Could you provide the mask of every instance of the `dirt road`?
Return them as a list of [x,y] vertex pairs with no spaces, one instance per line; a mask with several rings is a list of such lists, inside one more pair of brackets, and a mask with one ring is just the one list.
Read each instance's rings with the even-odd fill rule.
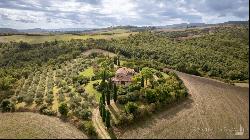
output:
[[95,110],[94,108],[92,120],[93,122],[94,127],[95,127],[98,134],[101,139],[111,139],[111,136],[110,138],[108,131],[107,133],[106,127],[105,127],[103,122],[102,121],[101,116],[100,118],[100,113],[98,108],[96,108]]
[[177,73],[182,80],[188,89],[191,95],[187,100],[172,107],[149,118],[128,128],[122,130],[117,136],[119,138],[249,138],[249,93],[248,88],[234,86],[230,85],[214,80],[177,72]]

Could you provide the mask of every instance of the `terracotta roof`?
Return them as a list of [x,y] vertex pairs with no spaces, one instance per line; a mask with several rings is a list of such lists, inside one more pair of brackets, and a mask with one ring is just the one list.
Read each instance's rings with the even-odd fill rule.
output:
[[125,67],[121,67],[123,68],[119,68],[116,72],[116,74],[122,73],[123,74],[127,75],[131,73],[131,74],[135,73],[134,69],[127,68]]
[[118,81],[122,81],[131,82],[132,81],[131,76],[127,76],[125,77],[114,77],[110,80],[117,82]]
[[119,68],[116,72],[115,78],[114,76],[112,79],[112,81],[122,81],[131,82],[132,80],[132,76],[135,72],[134,69],[127,68],[125,67],[121,67],[123,68]]

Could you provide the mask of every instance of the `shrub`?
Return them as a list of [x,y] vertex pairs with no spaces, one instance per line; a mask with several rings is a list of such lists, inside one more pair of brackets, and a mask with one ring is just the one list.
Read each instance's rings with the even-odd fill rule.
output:
[[66,85],[62,87],[62,92],[65,93],[70,92],[70,88]]
[[75,96],[75,92],[71,92],[67,95],[70,97],[71,97]]
[[62,116],[66,117],[69,111],[68,107],[66,103],[61,103],[59,107],[58,108],[59,111]]
[[147,100],[147,102],[152,103],[156,102],[157,98],[157,96],[154,89],[147,89],[145,92],[145,96]]
[[136,90],[136,91],[128,93],[127,95],[128,99],[128,101],[137,101],[139,99],[140,93],[140,92]]
[[140,90],[141,89],[141,85],[139,84],[130,84],[128,87],[128,91],[131,92],[135,91],[136,90]]
[[164,78],[160,78],[156,81],[160,84],[164,84],[166,81],[166,79]]
[[47,109],[47,105],[46,104],[42,104],[39,109],[39,112],[42,113],[44,109]]
[[118,95],[126,95],[127,94],[127,90],[121,87],[119,87],[118,89],[118,93],[117,91]]
[[53,97],[54,98],[53,94],[48,94],[45,100],[47,102],[45,103],[52,104],[53,100],[54,101]]
[[57,114],[57,112],[52,110],[51,108],[48,108],[47,104],[42,104],[44,105],[41,105],[40,109],[39,107],[39,112],[42,114],[50,116],[56,116]]
[[37,105],[38,103],[38,105],[42,103],[43,102],[43,98],[36,98],[35,101]]
[[79,127],[79,129],[87,133],[88,135],[93,136],[97,136],[97,134],[92,122],[90,121],[82,121]]
[[125,112],[121,112],[123,113],[119,113],[121,114],[119,115],[117,125],[121,125],[119,126],[123,125],[127,125],[132,123],[134,118],[133,114],[126,114]]
[[11,112],[15,111],[15,107],[13,103],[8,99],[5,99],[1,102],[0,107],[2,110],[2,112]]
[[65,97],[63,93],[61,94],[59,94],[59,96],[58,101],[61,102],[65,101]]
[[92,114],[92,112],[88,109],[82,109],[78,114],[78,116],[82,119],[86,120],[91,118]]
[[95,75],[96,76],[92,76],[91,78],[91,82],[92,81],[99,79],[99,77]]
[[51,90],[47,93],[52,94],[53,94],[53,90]]
[[96,88],[98,91],[102,91],[107,87],[107,83],[103,81],[101,81],[101,82],[98,87],[97,85]]
[[77,92],[82,93],[86,92],[84,91],[86,90],[82,87],[81,86],[77,87]]
[[125,105],[125,109],[126,113],[130,113],[135,114],[137,112],[138,106],[136,103],[132,102],[129,102]]
[[19,103],[23,102],[24,97],[22,96],[24,95],[18,95],[17,98],[17,102]]
[[42,91],[38,91],[36,94],[37,99],[38,98],[42,98],[43,96],[43,95]]
[[31,104],[34,100],[34,99],[31,95],[27,94],[24,98],[24,102],[28,104]]
[[42,114],[50,116],[56,116],[57,112],[47,108],[46,110],[45,108],[42,112]]
[[77,82],[81,84],[87,84],[89,82],[90,78],[80,75],[77,79]]
[[95,82],[94,84],[93,82],[93,87],[95,87],[99,85],[99,82]]
[[137,112],[137,116],[135,117],[139,118],[149,115],[150,113],[147,107],[148,106],[142,105],[138,108]]
[[161,72],[157,71],[155,74],[157,77],[162,78],[163,76]]
[[128,102],[128,98],[127,95],[119,95],[117,98],[118,103],[121,104],[126,104]]
[[14,104],[16,104],[17,100],[17,98],[18,97],[14,96],[11,98],[11,102]]
[[181,98],[189,96],[188,95],[188,94],[187,90],[183,89],[179,90],[179,91],[178,95],[179,93]]
[[171,76],[178,77],[176,73],[171,71],[172,72],[167,73]]

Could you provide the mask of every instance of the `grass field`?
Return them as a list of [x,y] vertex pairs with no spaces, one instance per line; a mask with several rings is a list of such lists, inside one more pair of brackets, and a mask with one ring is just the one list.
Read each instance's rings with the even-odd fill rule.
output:
[[94,90],[93,83],[99,82],[102,80],[96,80],[94,81],[90,81],[85,87],[86,92],[91,95],[94,95],[97,102],[99,102],[100,96],[101,98],[101,93],[99,92],[95,89]]
[[[101,96],[101,93],[94,89],[93,84],[94,83],[102,81],[100,80],[93,80],[95,81],[90,81],[85,87],[86,92],[90,94],[90,95],[94,95],[97,102],[98,100],[98,103]],[[79,74],[90,78],[93,76],[94,76],[93,67],[90,67],[88,68]]]
[[93,67],[90,67],[88,68],[79,74],[90,78],[93,76],[94,76]]
[[61,40],[68,41],[72,39],[89,39],[87,38],[100,39],[123,38],[128,36],[131,34],[136,34],[136,32],[123,32],[119,31],[121,32],[116,32],[112,35],[105,35],[99,34],[89,35],[91,34],[83,35],[75,35],[69,34],[51,35],[34,36],[20,35],[2,36],[0,36],[0,42],[8,42],[12,41],[17,42],[22,41],[34,44],[37,43],[42,43],[46,41],[54,41],[55,39],[57,40]]
[[17,113],[0,113],[0,139],[8,138],[9,139],[28,139],[32,138],[43,139],[68,139],[66,138],[72,139],[76,138],[81,139],[85,139],[89,138],[76,128],[68,123],[62,122],[59,118],[42,115],[36,113],[26,112],[19,113],[21,112]]

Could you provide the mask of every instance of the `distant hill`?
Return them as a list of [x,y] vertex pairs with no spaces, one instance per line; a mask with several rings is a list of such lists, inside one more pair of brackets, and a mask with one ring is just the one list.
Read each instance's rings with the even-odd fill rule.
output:
[[20,32],[31,33],[42,33],[49,32],[47,30],[39,28],[35,28],[33,29],[23,29],[19,30]]
[[181,23],[179,24],[175,24],[163,26],[157,26],[157,28],[162,28],[177,29],[187,28],[194,27],[203,27],[208,26],[208,24],[202,23]]
[[62,28],[58,29],[46,29],[47,31],[52,32],[79,32],[87,30],[90,30],[92,28]]
[[9,28],[0,28],[0,33],[19,33],[19,31],[15,29]]
[[225,22],[222,24],[236,24],[249,25],[249,20],[247,21],[231,21]]
[[163,26],[156,26],[157,28],[161,28],[176,29],[188,28],[195,27],[205,27],[217,25],[225,25],[229,24],[242,25],[249,25],[249,21],[226,21],[228,22],[214,24],[198,23],[187,23],[175,24]]
[[247,21],[229,21],[222,23],[213,24],[199,23],[184,23],[176,24],[161,26],[133,26],[129,25],[123,26],[114,26],[103,28],[68,28],[50,29],[43,29],[39,28],[27,29],[20,29],[20,30],[9,28],[0,28],[0,33],[7,33],[16,34],[25,33],[32,34],[51,33],[58,33],[56,32],[63,33],[94,33],[102,31],[107,31],[115,29],[124,29],[132,31],[136,31],[153,30],[157,28],[164,29],[181,29],[186,28],[201,27],[205,27],[217,25],[235,24],[238,25],[249,25],[249,20]]

